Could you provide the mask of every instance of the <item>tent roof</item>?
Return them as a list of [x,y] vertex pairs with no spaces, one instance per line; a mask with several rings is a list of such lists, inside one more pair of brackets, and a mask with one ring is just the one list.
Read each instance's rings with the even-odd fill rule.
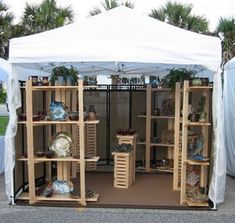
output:
[[190,31],[184,30],[138,13],[131,9],[124,7],[119,7],[114,9],[72,24],[34,35],[12,39],[10,42],[10,54],[9,59],[11,63],[38,63],[61,62],[127,62],[161,64],[185,64],[202,65],[208,67],[219,67],[221,59],[221,46],[219,38],[198,34]]

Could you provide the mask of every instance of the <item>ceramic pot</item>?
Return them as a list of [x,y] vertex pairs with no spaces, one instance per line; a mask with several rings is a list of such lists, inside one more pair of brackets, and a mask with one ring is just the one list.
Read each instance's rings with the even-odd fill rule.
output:
[[202,86],[202,80],[200,78],[196,78],[192,80],[192,86]]
[[88,120],[91,121],[97,120],[96,119],[96,112],[94,106],[95,105],[90,105],[88,115]]
[[33,86],[37,86],[38,84],[38,76],[30,76],[29,79],[31,79],[32,83]]
[[207,113],[204,112],[200,113],[199,123],[200,122],[206,122],[206,114]]
[[200,117],[200,114],[198,113],[191,113],[188,118],[191,122],[198,122]]
[[72,78],[69,76],[68,75],[66,82],[66,86],[72,86],[73,85],[72,82]]
[[202,86],[208,86],[209,84],[209,79],[207,78],[201,78],[202,82]]
[[49,81],[47,76],[43,76],[41,80],[41,84],[44,86],[48,86],[49,85]]
[[64,86],[65,85],[65,81],[63,76],[58,76],[56,81],[55,84],[55,85],[60,86]]

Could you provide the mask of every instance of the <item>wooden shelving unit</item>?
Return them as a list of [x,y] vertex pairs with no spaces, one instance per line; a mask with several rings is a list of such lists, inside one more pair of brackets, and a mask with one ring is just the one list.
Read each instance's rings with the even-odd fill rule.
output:
[[[210,94],[212,90],[212,87],[203,86],[197,87],[189,87],[189,81],[184,81],[183,98],[183,112],[182,135],[182,153],[181,174],[180,195],[181,193],[180,200],[180,204],[187,204],[190,206],[208,206],[208,203],[206,201],[200,202],[194,202],[190,200],[187,196],[186,190],[187,170],[188,166],[191,168],[197,166],[200,170],[200,187],[202,191],[206,192],[208,182],[208,168],[211,162],[207,161],[192,160],[188,158],[188,142],[189,138],[188,134],[189,128],[199,128],[204,141],[203,143],[203,147],[201,155],[208,157],[209,153],[209,129],[211,125],[209,121],[210,107]],[[199,93],[204,96],[205,96],[206,100],[205,104],[204,109],[207,115],[205,122],[188,122],[189,108],[189,94],[197,94]]]
[[[168,88],[152,88],[151,85],[147,85],[146,90],[146,114],[136,116],[139,118],[145,118],[146,122],[145,142],[137,142],[137,145],[140,145],[145,146],[145,171],[147,172],[158,171],[165,172],[167,171],[165,171],[161,168],[152,169],[150,164],[151,156],[151,152],[152,148],[157,147],[161,147],[167,149],[167,158],[169,159],[173,159],[173,156],[174,144],[156,143],[151,142],[152,130],[152,121],[157,120],[167,120],[168,124],[167,125],[167,129],[170,130],[174,129],[174,122],[175,116],[159,115],[153,115],[152,112],[152,98],[154,93],[165,94],[163,93],[171,94],[172,90]],[[172,169],[166,172],[172,172],[173,172]]]
[[[96,154],[92,154],[92,158],[88,159],[85,159],[85,126],[95,125],[99,123],[99,121],[84,121],[83,112],[83,90],[89,88],[93,88],[96,86],[91,86],[83,87],[83,80],[78,80],[78,86],[32,86],[32,82],[28,80],[24,88],[26,92],[26,114],[27,120],[17,122],[20,124],[25,124],[27,133],[27,158],[22,157],[17,160],[27,162],[28,168],[29,192],[21,194],[17,199],[29,200],[30,205],[39,201],[76,201],[85,206],[87,201],[97,201],[99,196],[98,194],[97,194],[91,198],[86,198],[85,185],[85,167],[86,163],[92,163],[97,162],[99,158]],[[36,149],[34,143],[34,132],[33,130],[35,126],[44,126],[46,125],[55,125],[56,132],[67,131],[74,133],[73,136],[75,143],[75,149],[76,151],[79,145],[79,159],[72,157],[57,157],[53,158],[39,157],[35,157]],[[52,161],[57,163],[57,180],[70,180],[71,172],[73,177],[76,177],[77,172],[75,168],[78,163],[79,167],[80,197],[75,199],[67,195],[53,195],[52,197],[36,196],[35,191],[35,164],[45,162],[47,166],[47,169],[50,169]],[[54,92],[54,100],[62,102],[76,111],[77,104],[78,104],[79,116],[79,121],[73,121],[68,120],[62,121],[33,121],[33,91],[46,91],[50,95],[47,99],[47,107],[50,103],[51,92]],[[46,178],[50,180],[51,174],[48,170]],[[77,137],[77,132],[79,132],[79,137]],[[51,135],[51,131],[49,131],[49,136]],[[70,104],[71,100],[73,104]]]

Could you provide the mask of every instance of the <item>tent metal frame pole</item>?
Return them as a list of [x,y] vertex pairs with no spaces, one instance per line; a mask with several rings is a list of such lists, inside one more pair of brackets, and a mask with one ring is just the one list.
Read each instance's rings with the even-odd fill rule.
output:
[[[46,128],[43,124],[42,128],[44,129],[42,129],[43,141],[43,148],[47,148],[45,140],[45,128]],[[45,111],[46,103],[46,92],[43,91],[42,94],[43,92],[42,98],[43,96],[43,111]],[[46,164],[47,163],[43,162],[43,170],[44,182],[46,178]]]
[[110,165],[110,153],[111,155],[110,150],[110,87],[111,86],[107,85],[106,102],[106,164],[109,165]]
[[129,128],[132,128],[132,86],[130,86],[129,91]]
[[[21,125],[21,132],[22,130],[21,134],[22,142],[21,140],[22,151],[22,155],[26,154],[25,153],[25,149],[24,146],[25,142],[24,138],[25,136],[24,132],[25,126],[23,125]],[[23,189],[24,192],[25,190],[25,184],[24,186],[25,180],[25,162],[22,162],[22,176],[23,186],[24,184]],[[21,89],[21,97],[22,109],[22,113],[24,113],[24,102],[23,91],[25,90]],[[15,181],[15,176],[14,178],[14,183]],[[15,189],[14,192],[16,195]]]

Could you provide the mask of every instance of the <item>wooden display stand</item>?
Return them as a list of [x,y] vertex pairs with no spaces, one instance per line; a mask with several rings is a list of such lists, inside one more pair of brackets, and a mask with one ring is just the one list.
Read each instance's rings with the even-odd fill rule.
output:
[[135,171],[136,154],[136,143],[138,135],[136,134],[132,135],[118,135],[116,136],[118,140],[118,144],[131,144],[133,148],[133,154],[134,158],[132,159],[134,159],[133,163],[134,161],[134,166],[133,164],[134,170],[133,169],[134,173],[134,182],[135,180],[135,173],[136,169]]
[[[92,124],[87,124],[86,127],[86,147],[85,152],[86,156],[90,157],[94,157],[97,156],[97,152],[96,135],[96,123]],[[97,167],[97,162],[90,162],[86,164],[86,170],[91,171],[95,171]]]
[[146,92],[146,115],[138,115],[139,118],[146,118],[146,127],[145,142],[137,142],[138,145],[145,145],[145,171],[148,172],[157,171],[155,170],[162,172],[168,172],[172,173],[173,169],[170,168],[164,169],[161,168],[153,169],[150,167],[151,155],[151,149],[154,147],[159,147],[167,149],[167,158],[169,159],[173,159],[174,144],[158,143],[151,142],[152,132],[152,121],[155,120],[161,120],[163,119],[168,121],[167,128],[169,130],[173,130],[174,128],[174,122],[175,116],[161,115],[153,115],[152,112],[152,94],[157,93],[161,94],[164,93],[168,93],[168,95],[171,91],[171,89],[167,88],[152,88],[151,85],[147,85]]
[[127,189],[134,183],[135,179],[135,167],[134,156],[134,152],[133,150],[129,152],[113,152],[112,155],[114,155],[114,187],[117,188],[122,188]]
[[[208,202],[193,202],[188,199],[186,192],[187,167],[191,167],[196,166],[200,168],[200,186],[204,191],[206,193],[208,174],[208,166],[211,164],[207,161],[200,161],[188,159],[187,149],[189,137],[188,136],[188,128],[193,127],[201,128],[202,135],[204,140],[202,154],[203,156],[208,157],[209,126],[212,124],[209,121],[209,117],[210,112],[209,107],[210,94],[213,87],[206,86],[202,86],[194,87],[189,86],[189,81],[184,81],[183,98],[183,111],[182,134],[182,161],[181,176],[181,180],[180,191],[181,189],[180,203],[183,204],[187,203],[190,206],[208,206]],[[188,120],[189,110],[189,93],[194,94],[198,93],[198,92],[205,96],[206,100],[204,110],[207,114],[206,122],[191,122]]]
[[135,179],[135,170],[136,150],[136,142],[137,134],[133,134],[135,135],[117,135],[118,143],[119,144],[131,144],[133,149],[132,151],[128,152],[113,152],[112,155],[114,155],[114,187],[117,188],[123,188],[127,189],[128,188],[134,183]]
[[[86,123],[85,128],[85,156],[88,157],[96,157],[97,155],[97,143],[96,138],[97,124],[99,124],[99,120],[94,120],[96,121],[89,121],[84,123]],[[86,171],[95,171],[97,168],[97,162],[95,161],[93,162],[87,162],[86,165]],[[74,172],[74,176],[76,176],[79,171],[79,166],[76,166]],[[80,152],[80,146],[78,142],[76,149],[77,148],[78,156]],[[77,131],[77,138],[79,139],[80,137],[79,132],[79,128]]]
[[[29,79],[26,83],[26,108],[27,122],[18,122],[22,124],[26,124],[27,130],[27,158],[22,157],[17,160],[22,161],[26,161],[28,165],[29,194],[24,193],[18,197],[18,199],[29,200],[29,203],[32,204],[38,201],[76,201],[83,205],[86,205],[86,201],[98,201],[98,194],[91,198],[85,198],[85,163],[90,162],[94,162],[98,161],[99,157],[95,157],[92,159],[85,159],[85,138],[84,129],[86,124],[92,124],[94,122],[84,121],[83,112],[83,81],[79,79],[78,86],[32,86],[32,83]],[[33,130],[35,126],[43,126],[46,125],[56,125],[56,132],[65,131],[71,132],[74,128],[80,130],[72,136],[75,138],[75,142],[80,148],[79,154],[79,158],[69,157],[56,157],[52,158],[40,157],[35,157],[34,155],[36,152],[36,145],[34,145],[34,132]],[[57,179],[66,181],[70,179],[71,171],[73,176],[75,172],[74,165],[72,169],[70,163],[79,163],[80,175],[80,198],[71,198],[70,195],[54,195],[51,197],[40,196],[36,196],[35,191],[35,165],[38,163],[49,163],[48,168],[52,161],[57,163]],[[55,92],[55,100],[60,101],[64,103],[73,109],[76,109],[76,104],[80,105],[79,106],[79,121],[71,121],[67,120],[63,121],[33,121],[33,91],[38,91]],[[70,106],[70,97],[71,93],[76,96],[77,100],[75,101],[74,106]],[[48,170],[46,178],[50,181],[51,174]],[[79,131],[79,140],[76,137]],[[47,100],[47,106],[49,104]]]

